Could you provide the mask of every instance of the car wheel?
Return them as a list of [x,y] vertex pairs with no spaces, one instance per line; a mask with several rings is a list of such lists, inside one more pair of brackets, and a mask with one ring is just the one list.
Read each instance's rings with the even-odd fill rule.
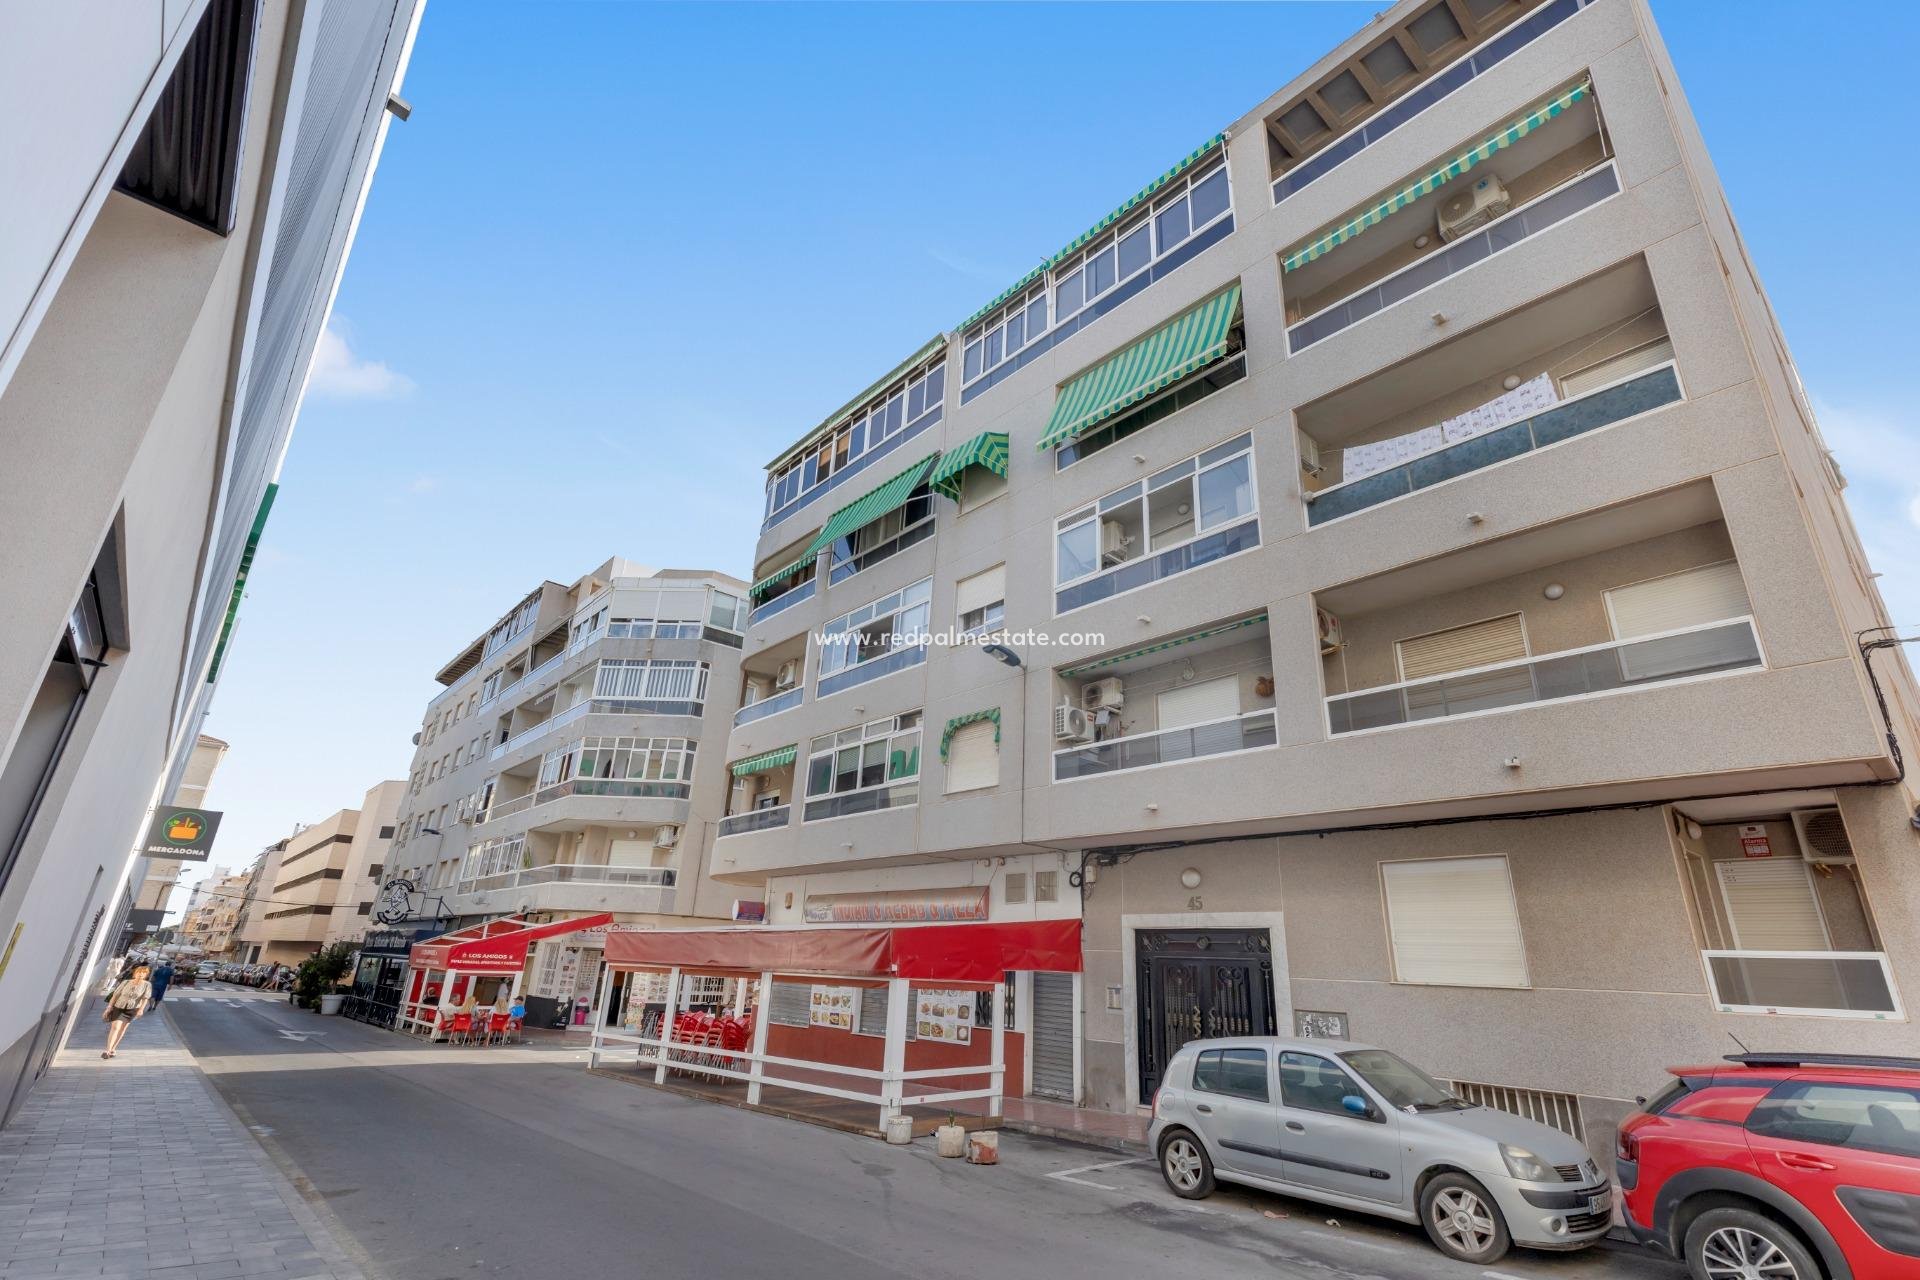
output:
[[1430,1181],[1421,1194],[1421,1220],[1430,1240],[1440,1251],[1456,1259],[1480,1265],[1490,1264],[1504,1256],[1511,1246],[1511,1238],[1499,1208],[1482,1184],[1463,1173],[1444,1173]]
[[1164,1180],[1175,1194],[1185,1199],[1200,1199],[1209,1196],[1216,1187],[1210,1158],[1200,1140],[1188,1131],[1176,1131],[1161,1143],[1159,1164]]
[[1684,1252],[1691,1277],[1699,1280],[1823,1280],[1823,1270],[1800,1238],[1773,1217],[1743,1208],[1727,1207],[1709,1210],[1691,1222],[1684,1240]]

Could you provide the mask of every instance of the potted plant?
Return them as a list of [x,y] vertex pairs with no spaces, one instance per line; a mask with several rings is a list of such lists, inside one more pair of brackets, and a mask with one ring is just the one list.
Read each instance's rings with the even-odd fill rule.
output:
[[313,956],[301,962],[296,971],[294,986],[294,1001],[300,1008],[318,1009],[323,1015],[338,1014],[346,994],[337,990],[337,984],[350,968],[354,947],[349,941],[339,941],[327,945]]
[[938,1156],[950,1158],[963,1158],[967,1152],[967,1134],[965,1128],[956,1122],[954,1114],[949,1112],[946,1122],[935,1130]]

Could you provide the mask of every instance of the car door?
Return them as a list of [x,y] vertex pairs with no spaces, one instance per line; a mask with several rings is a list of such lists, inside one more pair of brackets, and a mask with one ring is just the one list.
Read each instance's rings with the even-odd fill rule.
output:
[[[1279,1054],[1281,1145],[1285,1180],[1293,1183],[1375,1201],[1399,1202],[1403,1183],[1397,1120],[1330,1056],[1288,1049]],[[1368,1114],[1359,1116],[1348,1110],[1343,1099],[1357,1096],[1367,1104]]]
[[1259,1047],[1203,1049],[1196,1054],[1190,1089],[1190,1106],[1217,1166],[1275,1180],[1282,1179],[1279,1117],[1273,1104],[1271,1053]]
[[1813,1211],[1852,1262],[1857,1276],[1904,1274],[1862,1265],[1870,1258],[1881,1258],[1881,1266],[1914,1266],[1920,1255],[1920,1088],[1868,1080],[1837,1082],[1799,1077],[1779,1083],[1753,1110],[1746,1123],[1748,1144],[1761,1175]]

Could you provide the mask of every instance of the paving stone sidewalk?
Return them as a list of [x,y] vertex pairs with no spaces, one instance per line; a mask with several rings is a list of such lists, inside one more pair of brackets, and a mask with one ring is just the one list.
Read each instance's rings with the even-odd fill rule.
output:
[[97,999],[81,1014],[70,1043],[0,1136],[0,1280],[46,1277],[121,1277],[129,1280],[234,1280],[241,1278],[365,1280],[320,1219],[212,1088],[160,1011],[136,1020],[114,1060],[103,1060],[104,1030]]

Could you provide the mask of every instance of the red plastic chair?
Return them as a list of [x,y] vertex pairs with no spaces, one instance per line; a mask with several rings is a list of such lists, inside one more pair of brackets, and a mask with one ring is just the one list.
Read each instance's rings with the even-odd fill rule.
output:
[[504,1040],[509,1027],[513,1020],[507,1013],[495,1013],[490,1016],[487,1034],[489,1043],[498,1040]]
[[470,1014],[462,1012],[454,1015],[451,1023],[448,1028],[448,1034],[450,1042],[471,1043],[473,1031],[473,1020]]

